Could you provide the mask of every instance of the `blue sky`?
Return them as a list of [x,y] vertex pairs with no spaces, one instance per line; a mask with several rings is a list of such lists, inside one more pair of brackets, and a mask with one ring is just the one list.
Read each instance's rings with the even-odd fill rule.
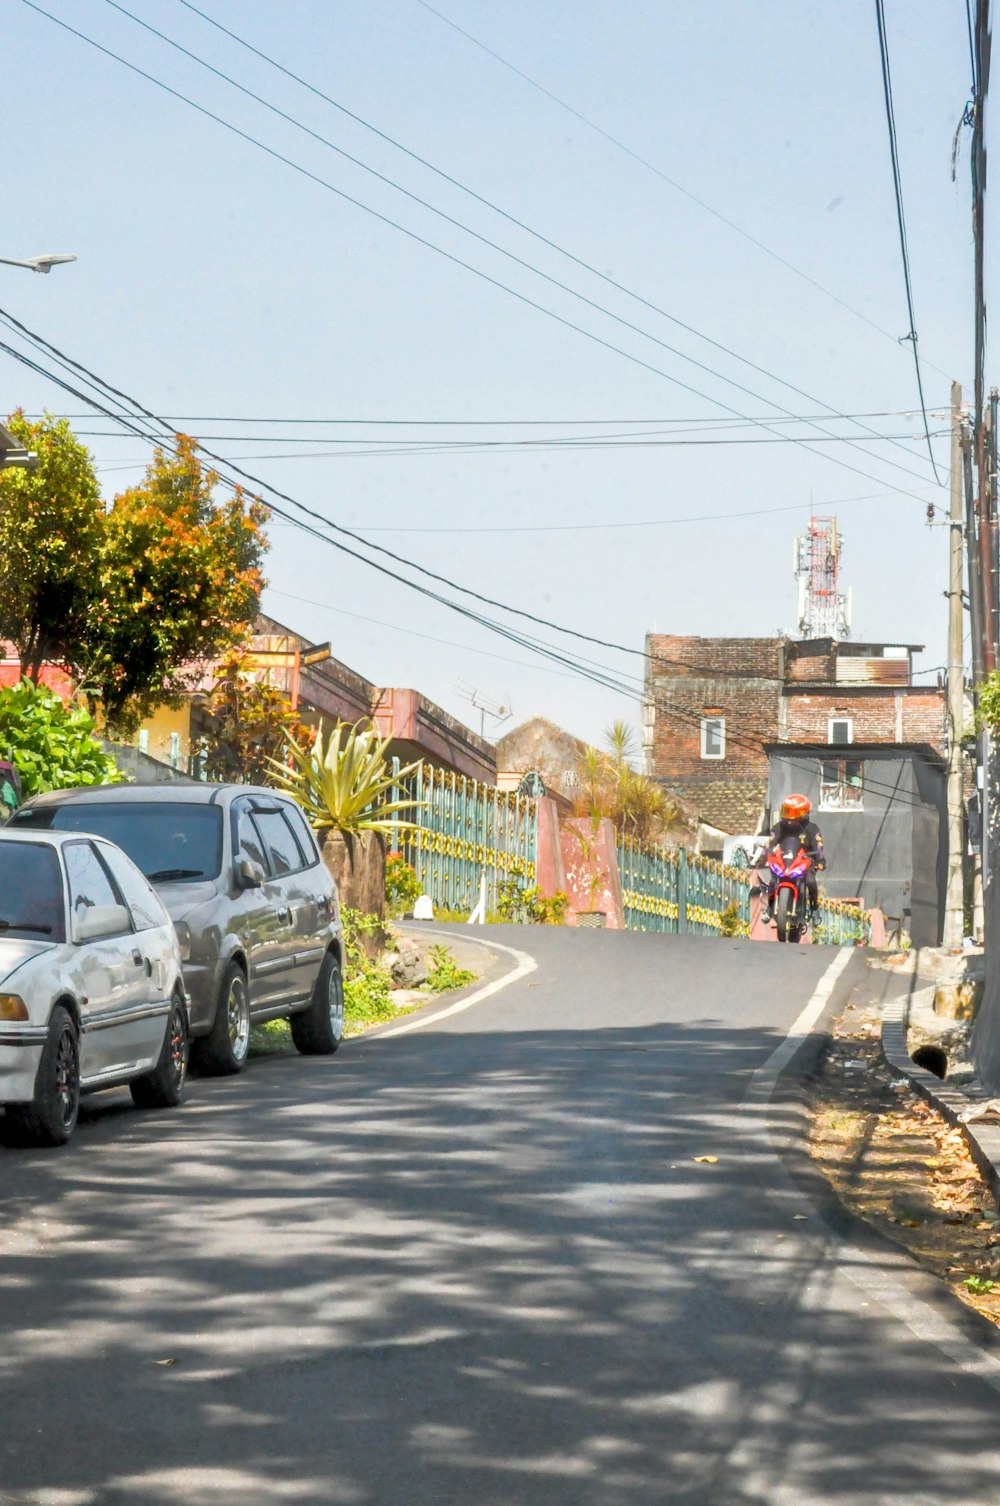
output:
[[[853,3],[542,0],[440,0],[451,18],[889,333],[879,333],[609,143],[429,13],[418,1],[204,0],[204,10],[385,132],[664,311],[811,395],[809,400],[726,355],[546,248],[255,59],[174,0],[129,0],[135,13],[381,173],[713,371],[702,371],[476,242],[201,70],[101,0],[40,0],[44,7],[348,194],[678,381],[667,380],[546,317],[279,163],[72,37],[17,0],[5,10],[6,211],[0,255],[72,250],[80,260],[44,278],[0,267],[0,306],[159,413],[244,418],[234,429],[187,424],[192,433],[261,434],[258,418],[562,421],[524,429],[314,428],[342,440],[568,435],[570,420],[652,420],[732,420],[711,398],[748,415],[820,413],[814,398],[896,435],[919,433],[906,319],[873,6]],[[360,446],[303,445],[298,430],[279,446],[220,440],[216,447],[315,509],[477,590],[584,632],[640,648],[646,630],[747,635],[794,628],[793,537],[813,506],[839,515],[858,636],[927,643],[926,667],[943,661],[947,530],[923,524],[928,499],[947,506],[919,446],[757,444],[672,445],[516,453],[325,454],[315,459],[263,457]],[[540,711],[591,739],[616,715],[639,721],[634,702],[549,665],[290,528],[275,523],[265,608],[379,684],[414,685],[477,725],[459,683],[512,703],[516,721]],[[971,250],[966,139],[953,185],[950,142],[970,89],[964,7],[922,0],[886,0],[918,329],[929,402],[940,414],[953,377],[971,377]],[[3,356],[0,408],[81,412],[78,403]],[[90,438],[107,493],[137,477],[144,448],[134,438]],[[640,672],[640,660],[583,649],[625,675]],[[663,527],[579,528],[654,519],[695,519]],[[546,525],[560,532],[447,532]],[[719,440],[767,431],[712,430]]]

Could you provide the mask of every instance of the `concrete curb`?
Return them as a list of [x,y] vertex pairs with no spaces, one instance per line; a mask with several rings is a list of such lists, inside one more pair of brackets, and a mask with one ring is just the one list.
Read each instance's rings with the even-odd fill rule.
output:
[[881,1044],[884,1057],[891,1069],[900,1077],[909,1080],[925,1100],[963,1133],[972,1155],[995,1199],[1000,1205],[1000,1125],[967,1123],[964,1116],[996,1096],[984,1089],[969,1094],[941,1079],[912,1061],[907,1050],[906,1039],[909,1009],[908,1002],[903,999],[883,1005]]

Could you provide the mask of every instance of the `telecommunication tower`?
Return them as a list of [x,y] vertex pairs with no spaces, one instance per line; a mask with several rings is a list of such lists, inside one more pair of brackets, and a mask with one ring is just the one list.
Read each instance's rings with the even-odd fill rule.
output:
[[804,638],[850,638],[851,605],[850,591],[841,593],[839,574],[842,543],[835,518],[811,516],[807,531],[795,540],[794,570],[798,584],[799,635]]

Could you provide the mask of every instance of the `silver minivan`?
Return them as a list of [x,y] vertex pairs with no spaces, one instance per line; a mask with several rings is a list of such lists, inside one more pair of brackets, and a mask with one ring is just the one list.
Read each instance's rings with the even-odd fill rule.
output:
[[277,791],[240,785],[109,786],[67,790],[36,796],[13,815],[7,827],[83,832],[107,838],[123,849],[154,887],[174,923],[180,944],[188,996],[193,1065],[203,1072],[222,1074],[240,1071],[248,1055],[251,1023],[288,1016],[294,1043],[302,1054],[329,1054],[337,1050],[344,1030],[343,939],[335,882],[322,861],[313,832],[295,800]]

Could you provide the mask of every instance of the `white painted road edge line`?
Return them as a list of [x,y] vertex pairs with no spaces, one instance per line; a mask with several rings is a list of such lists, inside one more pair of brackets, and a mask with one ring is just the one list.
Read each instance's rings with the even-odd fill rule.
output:
[[[463,999],[435,1012],[379,1032],[376,1039],[382,1039],[402,1035],[425,1028],[453,1015],[460,1013],[494,995],[503,989],[525,977],[537,969],[537,962],[527,954],[496,942],[487,941],[477,936],[464,938],[514,958],[517,964],[512,970]],[[455,933],[429,930],[425,933],[455,940]]]
[[[834,1255],[837,1273],[873,1298],[920,1340],[935,1345],[964,1371],[976,1376],[995,1390],[1000,1391],[1000,1357],[973,1342],[957,1323],[906,1288],[890,1270],[894,1257],[864,1249],[846,1240],[834,1244]],[[787,1172],[781,1158],[781,1139],[772,1131],[767,1116],[779,1076],[795,1056],[829,1002],[833,989],[854,953],[852,948],[842,948],[824,973],[811,998],[792,1025],[785,1040],[753,1074],[742,1106],[756,1108],[763,1114],[760,1135],[777,1162],[775,1181],[780,1181],[782,1202],[787,1212],[791,1196],[803,1207],[816,1211],[812,1203]],[[909,1259],[904,1250],[899,1256]]]

